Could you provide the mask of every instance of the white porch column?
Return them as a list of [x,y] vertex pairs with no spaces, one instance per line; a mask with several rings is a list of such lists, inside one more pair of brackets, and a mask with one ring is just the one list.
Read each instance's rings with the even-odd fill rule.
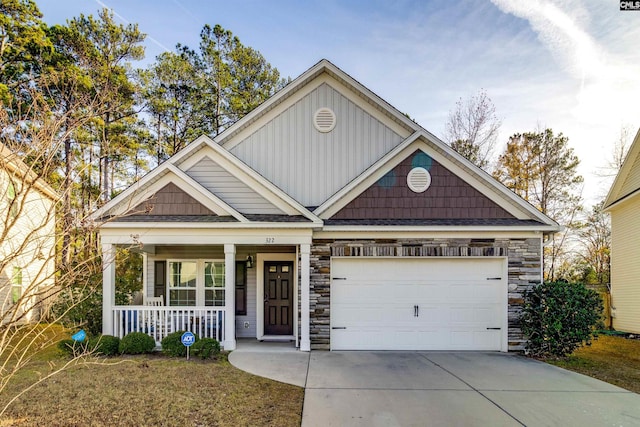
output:
[[112,309],[115,301],[115,255],[116,253],[114,244],[102,244],[102,251],[103,273],[103,298],[102,307],[103,311],[102,318],[102,333],[105,335],[113,335],[114,330]]
[[300,351],[310,351],[310,244],[300,244],[301,264],[301,332]]
[[224,244],[225,260],[225,305],[226,309],[225,324],[225,339],[223,343],[224,350],[233,350],[236,348],[235,327],[235,257],[236,249],[234,244]]

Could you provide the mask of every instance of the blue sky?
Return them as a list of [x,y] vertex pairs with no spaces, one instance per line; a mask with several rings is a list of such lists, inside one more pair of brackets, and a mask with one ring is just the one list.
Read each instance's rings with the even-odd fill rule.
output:
[[585,198],[591,202],[605,195],[609,183],[595,176],[611,155],[613,144],[619,138],[621,126],[627,126],[634,136],[640,124],[640,12],[620,12],[618,0],[432,0],[297,0],[218,1],[214,0],[36,0],[48,24],[62,23],[80,13],[94,14],[104,6],[111,8],[119,19],[137,24],[147,36],[145,64],[166,49],[173,49],[176,43],[197,47],[200,30],[204,24],[219,24],[231,31],[245,44],[256,49],[285,76],[296,77],[321,59],[326,58],[436,135],[442,137],[447,116],[459,98],[468,98],[484,88],[495,104],[497,115],[503,122],[499,144],[502,149],[510,134],[549,127],[568,136],[582,163],[580,171],[586,180]]

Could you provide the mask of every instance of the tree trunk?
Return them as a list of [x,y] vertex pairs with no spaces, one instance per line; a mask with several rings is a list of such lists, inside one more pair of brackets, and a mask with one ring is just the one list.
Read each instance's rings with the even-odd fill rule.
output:
[[61,251],[61,262],[63,267],[69,265],[70,260],[71,230],[73,222],[72,206],[71,201],[71,189],[72,159],[71,161],[72,151],[71,142],[70,138],[66,138],[64,142],[65,168],[65,174],[63,190],[63,241]]

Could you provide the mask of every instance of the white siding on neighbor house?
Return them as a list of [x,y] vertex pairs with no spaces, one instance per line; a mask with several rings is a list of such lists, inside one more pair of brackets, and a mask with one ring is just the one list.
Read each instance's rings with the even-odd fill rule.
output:
[[[170,259],[224,259],[223,247],[202,247],[198,246],[186,247],[170,246],[172,247],[158,247],[155,255],[149,255],[147,258],[146,273],[146,296],[152,298],[154,290],[154,262]],[[247,269],[247,316],[236,316],[236,337],[256,337],[256,268]],[[250,253],[255,260],[255,252],[238,246],[236,254],[236,261],[245,260]],[[244,321],[249,322],[249,328],[244,328]]]
[[[328,84],[324,83],[231,149],[232,153],[305,206],[319,206],[332,195],[359,175],[376,161],[400,143],[403,138]],[[314,113],[321,107],[331,108],[336,116],[336,126],[331,132],[322,133],[315,129],[313,122]]]
[[225,202],[241,213],[246,214],[285,214],[279,209],[261,195],[224,169],[214,161],[207,157],[200,161],[189,169],[186,173]]
[[612,209],[611,213],[612,241],[611,266],[612,300],[612,306],[615,307],[613,322],[614,329],[629,332],[640,333],[640,214],[640,196],[636,196]]
[[620,196],[625,196],[640,188],[640,155],[636,157],[636,158],[619,192]]
[[[11,290],[14,267],[19,267],[22,271],[22,295],[34,295],[54,285],[55,218],[53,201],[38,191],[32,189],[25,193],[21,188],[21,184],[17,181],[14,186],[16,202],[21,208],[15,224],[6,231],[4,221],[0,222],[0,229],[7,233],[0,243],[0,259],[13,259],[0,274],[0,313],[12,305]],[[3,170],[0,179],[0,219],[4,219],[8,208],[8,175]],[[35,319],[36,312],[30,311],[24,318],[29,321]],[[32,307],[37,302],[35,297],[28,302],[27,307]]]

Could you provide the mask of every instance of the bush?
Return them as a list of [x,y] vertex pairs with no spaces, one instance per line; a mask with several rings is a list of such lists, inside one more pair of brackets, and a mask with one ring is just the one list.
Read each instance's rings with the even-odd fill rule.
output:
[[[181,343],[181,338],[185,331],[176,331],[164,337],[161,342],[162,352],[167,355],[173,357],[182,357],[186,356],[186,347]],[[196,342],[195,341],[194,346],[199,340],[198,336],[194,333]]]
[[138,354],[151,353],[155,348],[155,340],[150,336],[141,332],[132,332],[123,337],[119,345],[119,352],[123,354]]
[[88,348],[96,354],[107,356],[113,356],[118,354],[119,352],[120,339],[118,337],[107,335],[103,335],[96,337],[89,340]]
[[521,317],[522,329],[527,339],[527,352],[534,356],[555,356],[562,357],[570,354],[584,343],[589,344],[592,338],[597,336],[595,330],[602,327],[602,301],[597,292],[586,288],[582,283],[547,282],[534,288],[525,294],[525,304]]
[[220,352],[220,346],[219,342],[215,339],[211,338],[202,338],[194,343],[191,348],[191,351],[194,356],[198,356],[202,359],[206,359],[216,357]]
[[71,287],[62,291],[52,307],[52,312],[55,317],[60,316],[61,323],[65,326],[72,329],[85,328],[90,335],[97,335],[101,333],[102,329],[102,295],[101,290],[84,287]]

